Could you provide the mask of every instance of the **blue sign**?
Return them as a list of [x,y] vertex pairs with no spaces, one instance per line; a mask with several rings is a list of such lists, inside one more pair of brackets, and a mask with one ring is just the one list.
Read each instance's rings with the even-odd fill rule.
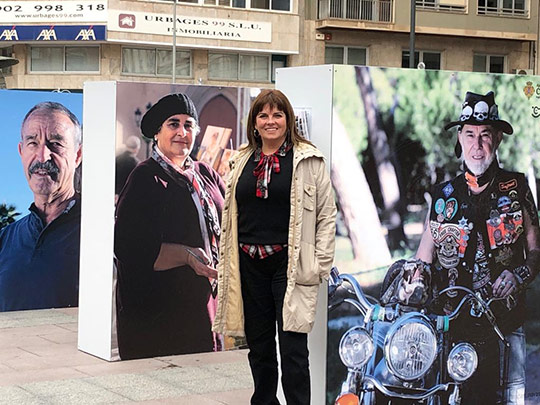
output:
[[104,25],[13,25],[9,26],[3,25],[0,28],[0,41],[42,41],[46,42],[63,41],[78,41],[82,42],[101,41],[105,41],[106,37],[106,26]]

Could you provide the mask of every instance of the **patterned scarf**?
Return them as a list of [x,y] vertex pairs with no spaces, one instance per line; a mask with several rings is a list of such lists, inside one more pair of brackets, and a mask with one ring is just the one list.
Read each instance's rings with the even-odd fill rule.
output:
[[499,166],[497,158],[494,158],[492,162],[485,172],[478,176],[471,172],[465,163],[463,163],[465,171],[465,178],[468,186],[476,188],[481,187],[491,182],[498,170]]
[[254,161],[258,163],[252,174],[257,177],[256,188],[256,196],[264,199],[268,198],[268,187],[271,180],[271,176],[272,172],[276,173],[280,173],[280,165],[278,156],[283,158],[292,147],[292,143],[287,140],[285,140],[278,150],[272,154],[266,155],[262,152],[262,148],[258,147],[255,152],[255,157]]

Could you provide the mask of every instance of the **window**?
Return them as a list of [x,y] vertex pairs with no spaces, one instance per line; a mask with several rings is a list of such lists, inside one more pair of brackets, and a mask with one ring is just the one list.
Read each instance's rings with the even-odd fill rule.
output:
[[505,73],[505,56],[474,54],[473,57],[473,72]]
[[208,75],[209,79],[239,80],[252,81],[270,81],[270,56],[266,55],[240,54],[217,53],[209,52],[208,59]]
[[284,55],[272,55],[271,77],[271,80],[274,84],[275,80],[276,69],[286,67],[287,65],[287,57]]
[[[425,69],[440,70],[441,68],[441,52],[425,51],[415,51],[414,65],[416,68],[421,61],[425,64]],[[402,67],[409,67],[409,50],[402,50]]]
[[417,9],[429,10],[442,11],[449,11],[466,12],[466,0],[416,0],[416,5]]
[[340,47],[327,46],[325,49],[325,64],[338,64],[361,65],[367,65],[367,49],[365,48],[350,47],[346,46]]
[[99,66],[100,58],[98,46],[92,47],[56,46],[52,47],[38,46],[34,46],[30,48],[30,72],[99,72]]
[[[140,48],[122,48],[122,73],[126,74],[139,75],[172,76],[172,50],[166,49]],[[181,77],[191,77],[191,51],[183,51],[176,49],[176,76]]]
[[526,0],[478,0],[478,14],[496,15],[503,16],[523,16],[528,17],[528,11],[526,7]]
[[[230,7],[251,9],[285,11],[291,11],[292,0],[178,0],[178,3],[185,3],[203,5],[209,5]],[[172,2],[173,0],[167,0]]]

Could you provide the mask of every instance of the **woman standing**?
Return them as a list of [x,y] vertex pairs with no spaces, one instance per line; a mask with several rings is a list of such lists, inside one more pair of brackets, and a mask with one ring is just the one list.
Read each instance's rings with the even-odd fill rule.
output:
[[212,168],[204,163],[193,161],[189,156],[199,129],[197,112],[191,99],[183,94],[171,94],[158,101],[144,116],[141,122],[141,129],[144,136],[154,141],[150,158],[142,162],[133,170],[119,196],[116,214],[115,233],[115,252],[118,267],[117,300],[118,345],[121,359],[128,359],[175,354],[203,352],[221,349],[220,340],[210,331],[215,309],[218,245],[221,233],[219,222],[223,205],[224,186],[220,177]]
[[276,396],[278,377],[275,337],[277,324],[280,348],[283,390],[288,404],[310,404],[310,381],[308,359],[307,336],[313,325],[319,285],[328,275],[333,261],[336,211],[330,182],[322,154],[298,133],[293,108],[284,94],[277,90],[264,90],[255,100],[249,113],[247,127],[248,145],[231,162],[232,169],[226,193],[222,224],[223,229],[222,244],[218,269],[220,294],[213,331],[234,336],[245,336],[250,350],[248,356],[254,381],[255,390],[251,400],[252,404],[279,404]]

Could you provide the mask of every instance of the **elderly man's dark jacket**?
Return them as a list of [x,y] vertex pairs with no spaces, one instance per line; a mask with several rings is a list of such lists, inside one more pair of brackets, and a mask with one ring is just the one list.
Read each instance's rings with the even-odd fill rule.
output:
[[[435,186],[432,195],[433,199],[430,215],[429,227],[436,249],[436,255],[433,265],[433,277],[440,290],[450,285],[462,285],[491,295],[492,284],[505,269],[510,271],[525,263],[525,249],[526,245],[523,215],[524,209],[532,219],[534,226],[538,226],[538,217],[524,175],[520,173],[498,169],[497,173],[486,189],[476,196],[470,193],[463,174],[450,181]],[[506,334],[522,325],[525,317],[524,298],[524,290],[516,296],[516,306],[510,310],[501,303],[496,312],[500,326]],[[454,309],[460,297],[440,297],[441,305],[448,310]],[[478,325],[479,330],[487,325],[470,317],[468,320]]]

